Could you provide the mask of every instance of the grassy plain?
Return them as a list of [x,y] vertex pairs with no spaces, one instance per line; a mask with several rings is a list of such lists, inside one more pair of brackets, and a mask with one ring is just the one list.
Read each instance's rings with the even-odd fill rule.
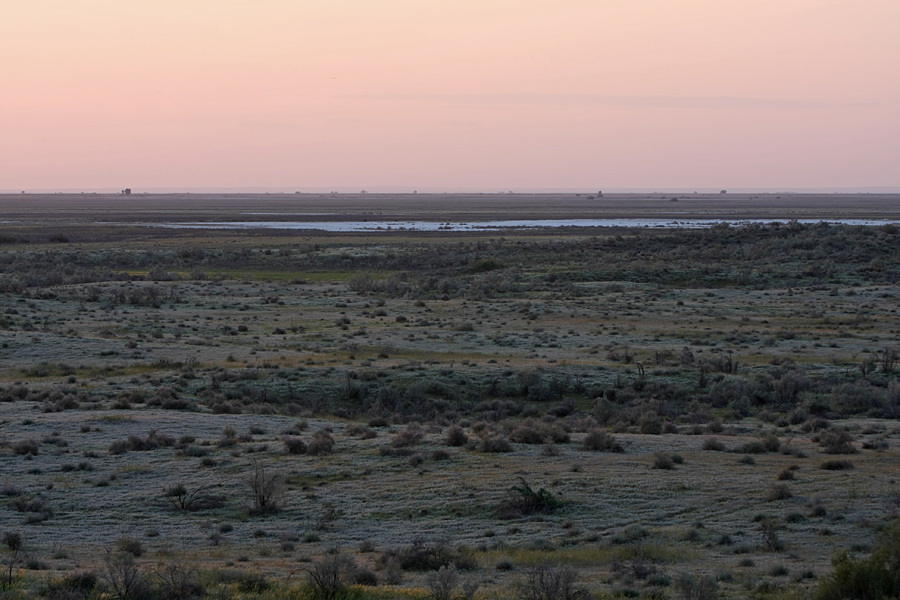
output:
[[[464,580],[480,584],[479,597],[510,597],[537,564],[574,569],[579,586],[600,597],[692,597],[689,581],[715,580],[720,597],[801,597],[815,588],[839,549],[866,554],[879,530],[899,512],[900,387],[895,372],[900,326],[900,235],[896,226],[784,225],[677,230],[610,228],[420,233],[396,230],[353,234],[282,230],[174,230],[147,224],[240,220],[482,220],[531,218],[900,219],[900,197],[838,196],[313,195],[7,196],[0,200],[0,530],[22,534],[27,561],[0,549],[22,596],[50,595],[53,581],[88,570],[114,579],[110,562],[131,540],[139,543],[138,569],[150,580],[171,565],[192,565],[209,594],[253,597],[256,574],[270,582],[276,598],[335,553],[355,562],[343,575],[357,597],[423,597],[438,565],[455,561]],[[533,512],[514,505],[523,482],[562,503]],[[263,510],[249,482],[261,472],[280,489],[272,496],[279,510]],[[598,451],[588,446],[601,432],[614,437],[622,451]]]

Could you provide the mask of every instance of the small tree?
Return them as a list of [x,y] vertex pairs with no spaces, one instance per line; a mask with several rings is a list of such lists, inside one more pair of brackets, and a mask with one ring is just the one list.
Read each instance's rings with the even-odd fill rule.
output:
[[260,462],[254,461],[252,471],[248,481],[251,491],[251,511],[255,514],[262,514],[280,511],[280,503],[283,492],[283,479],[280,474],[270,474]]
[[9,589],[12,585],[15,568],[21,560],[23,551],[23,543],[21,535],[16,532],[8,531],[3,534],[2,541],[3,545],[10,551],[11,555],[8,560],[8,569],[3,584],[3,589]]

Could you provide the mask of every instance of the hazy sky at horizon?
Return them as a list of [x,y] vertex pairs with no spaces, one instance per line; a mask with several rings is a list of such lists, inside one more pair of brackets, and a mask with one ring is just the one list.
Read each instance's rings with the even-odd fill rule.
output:
[[900,2],[893,0],[213,0],[130,2],[119,0],[9,0],[0,12],[0,190],[133,188],[278,187],[501,189],[548,188],[687,188],[900,186]]

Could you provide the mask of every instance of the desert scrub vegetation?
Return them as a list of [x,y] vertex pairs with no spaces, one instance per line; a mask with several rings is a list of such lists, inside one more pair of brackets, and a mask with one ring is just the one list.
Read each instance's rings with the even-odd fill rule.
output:
[[[875,533],[898,509],[890,466],[898,448],[897,229],[788,222],[778,225],[720,226],[705,230],[614,229],[428,233],[388,231],[336,236],[308,232],[188,231],[78,226],[59,241],[60,226],[29,226],[0,242],[0,524],[22,532],[30,560],[15,563],[13,589],[36,596],[50,594],[32,581],[63,581],[85,571],[84,588],[112,594],[103,556],[121,554],[115,543],[123,536],[139,542],[143,554],[114,565],[119,578],[137,570],[152,595],[164,589],[154,565],[168,560],[186,570],[167,575],[169,589],[197,585],[214,596],[314,594],[308,570],[337,555],[357,564],[339,575],[341,595],[446,595],[456,565],[455,598],[464,596],[463,582],[481,583],[479,595],[509,596],[532,566],[572,570],[592,595],[691,597],[707,588],[700,578],[682,585],[682,575],[716,574],[719,597],[806,592],[832,569],[824,544],[865,557]],[[446,545],[425,571],[403,568],[398,559],[416,538],[425,549]],[[790,564],[788,576],[774,568],[775,544],[763,540],[762,518],[770,518]],[[259,199],[293,208],[311,199]],[[768,498],[780,482],[791,496]],[[353,553],[366,539],[375,549]],[[674,469],[650,469],[659,459]]]

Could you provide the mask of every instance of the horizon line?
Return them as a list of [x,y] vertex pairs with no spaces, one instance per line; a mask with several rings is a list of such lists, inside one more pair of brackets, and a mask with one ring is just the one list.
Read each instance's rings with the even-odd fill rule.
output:
[[[274,194],[368,194],[480,194],[491,195],[514,194],[602,194],[720,194],[724,192],[736,194],[892,194],[900,193],[900,185],[888,186],[758,187],[696,187],[647,188],[641,187],[616,187],[605,189],[581,187],[540,187],[512,188],[490,187],[482,188],[429,186],[417,188],[413,186],[384,186],[366,187],[342,185],[338,186],[201,186],[185,187],[153,186],[145,188],[131,188],[131,195],[152,194],[251,194],[255,193]],[[0,189],[1,195],[58,194],[119,194],[127,188],[118,189],[110,187],[84,188],[66,188],[12,188]]]

